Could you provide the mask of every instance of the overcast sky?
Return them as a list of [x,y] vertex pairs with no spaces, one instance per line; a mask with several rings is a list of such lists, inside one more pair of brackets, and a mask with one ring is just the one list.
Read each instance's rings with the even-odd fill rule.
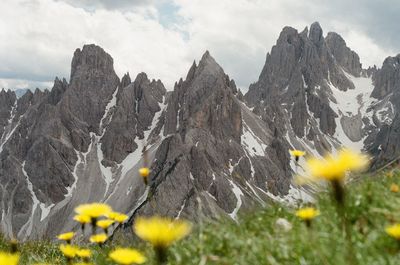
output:
[[114,65],[119,77],[129,71],[133,79],[139,72],[146,72],[150,78],[161,79],[169,90],[173,89],[174,82],[185,76],[193,60],[197,61],[205,51],[209,50],[219,63],[241,88],[247,89],[248,85],[257,80],[267,53],[275,43],[282,28],[287,25],[294,27],[301,31],[315,21],[319,21],[325,33],[335,31],[343,36],[349,46],[359,54],[364,67],[375,64],[380,67],[385,57],[400,53],[400,31],[398,26],[400,10],[400,0],[340,0],[336,1],[322,0],[173,0],[0,0],[0,88],[51,87],[55,76],[65,77],[69,80],[70,64],[74,50],[88,43],[94,43],[104,48],[114,59]]

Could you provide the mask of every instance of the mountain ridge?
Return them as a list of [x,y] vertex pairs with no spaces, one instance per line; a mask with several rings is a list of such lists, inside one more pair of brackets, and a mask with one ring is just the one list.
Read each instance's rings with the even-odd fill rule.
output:
[[[120,79],[114,70],[112,57],[101,48],[92,44],[76,50],[72,59],[70,82],[56,78],[51,91],[29,91],[19,99],[10,91],[0,91],[0,137],[1,230],[9,237],[15,236],[22,240],[44,237],[52,237],[58,233],[72,229],[77,225],[71,222],[74,206],[91,201],[107,202],[115,209],[129,214],[131,223],[137,215],[159,214],[194,219],[227,215],[235,220],[239,211],[245,211],[274,199],[292,204],[296,199],[310,199],[309,191],[292,186],[292,176],[303,171],[289,157],[288,149],[297,148],[317,156],[334,151],[344,146],[369,152],[374,155],[373,168],[399,155],[400,141],[396,133],[399,120],[397,110],[400,106],[400,57],[387,57],[381,69],[371,68],[363,69],[357,54],[349,48],[339,34],[329,32],[325,38],[321,26],[317,22],[300,32],[290,27],[285,27],[269,53],[258,81],[251,85],[244,96],[207,50],[197,64],[195,60],[185,78],[176,82],[173,91],[167,91],[161,80],[150,80],[145,73],[138,73],[133,82],[128,72]],[[137,172],[144,163],[143,151],[146,147],[151,169],[149,188],[144,185]]]

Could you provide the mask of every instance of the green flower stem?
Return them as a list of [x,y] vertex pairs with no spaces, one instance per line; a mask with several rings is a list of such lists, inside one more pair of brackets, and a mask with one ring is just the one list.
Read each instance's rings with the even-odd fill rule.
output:
[[340,219],[339,225],[339,229],[344,233],[347,244],[347,257],[349,264],[354,265],[358,264],[356,258],[352,241],[351,225],[347,217],[346,211],[345,196],[345,191],[343,183],[339,180],[332,180],[331,183],[333,190],[333,196],[336,202],[336,207],[338,215]]
[[154,248],[156,255],[157,264],[162,265],[167,264],[167,248],[160,246],[158,246]]

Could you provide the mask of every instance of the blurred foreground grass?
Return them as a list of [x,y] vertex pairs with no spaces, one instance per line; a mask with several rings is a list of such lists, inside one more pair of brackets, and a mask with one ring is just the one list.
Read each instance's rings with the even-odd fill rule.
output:
[[[295,216],[296,209],[275,203],[265,208],[240,216],[238,224],[229,219],[205,222],[200,228],[197,224],[192,233],[184,240],[171,247],[169,251],[169,264],[201,265],[206,264],[313,264],[349,264],[347,257],[348,244],[339,225],[339,220],[335,206],[328,193],[320,193],[314,206],[322,213],[314,220],[309,230],[304,223]],[[366,176],[347,186],[346,199],[348,220],[351,224],[351,230],[353,250],[358,264],[400,264],[400,243],[386,234],[384,229],[389,225],[400,222],[400,193],[390,191],[392,183],[400,185],[400,171],[395,170],[383,172],[373,176]],[[20,246],[22,257],[21,264],[32,264],[43,262],[50,264],[67,264],[56,243],[40,241],[26,243]],[[117,246],[132,247],[139,249],[149,258],[147,264],[152,264],[154,254],[151,247],[137,239],[127,239],[119,234],[112,242],[108,242],[103,248],[96,246],[91,247],[94,255],[91,263],[100,265],[107,264],[115,264],[107,258],[108,252]],[[0,249],[8,251],[8,244],[4,239],[0,239]]]

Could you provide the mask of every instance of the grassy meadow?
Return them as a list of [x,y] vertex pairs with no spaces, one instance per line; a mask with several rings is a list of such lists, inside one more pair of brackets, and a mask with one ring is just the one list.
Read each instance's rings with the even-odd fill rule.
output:
[[[296,209],[275,203],[265,208],[257,210],[250,214],[240,215],[238,224],[228,219],[203,223],[194,225],[191,233],[185,238],[169,247],[167,254],[168,258],[167,264],[194,264],[198,265],[207,264],[331,264],[399,264],[400,258],[400,241],[388,235],[385,228],[400,221],[400,194],[393,184],[400,184],[400,170],[392,169],[372,175],[363,176],[345,187],[345,213],[350,237],[346,236],[336,204],[328,191],[319,194],[313,206],[321,213],[310,221],[311,225],[307,226],[305,222],[296,216]],[[41,241],[21,244],[17,247],[21,255],[20,264],[82,264],[82,260],[75,258],[68,263],[59,248],[59,244]],[[143,253],[147,260],[144,264],[157,264],[154,258],[155,254],[150,244],[143,241],[136,237],[127,237],[119,234],[112,240],[107,242],[101,247],[95,244],[84,244],[93,251],[89,264],[117,264],[108,257],[109,252],[117,247],[133,247]],[[10,243],[1,238],[0,243],[0,250],[9,251]]]

